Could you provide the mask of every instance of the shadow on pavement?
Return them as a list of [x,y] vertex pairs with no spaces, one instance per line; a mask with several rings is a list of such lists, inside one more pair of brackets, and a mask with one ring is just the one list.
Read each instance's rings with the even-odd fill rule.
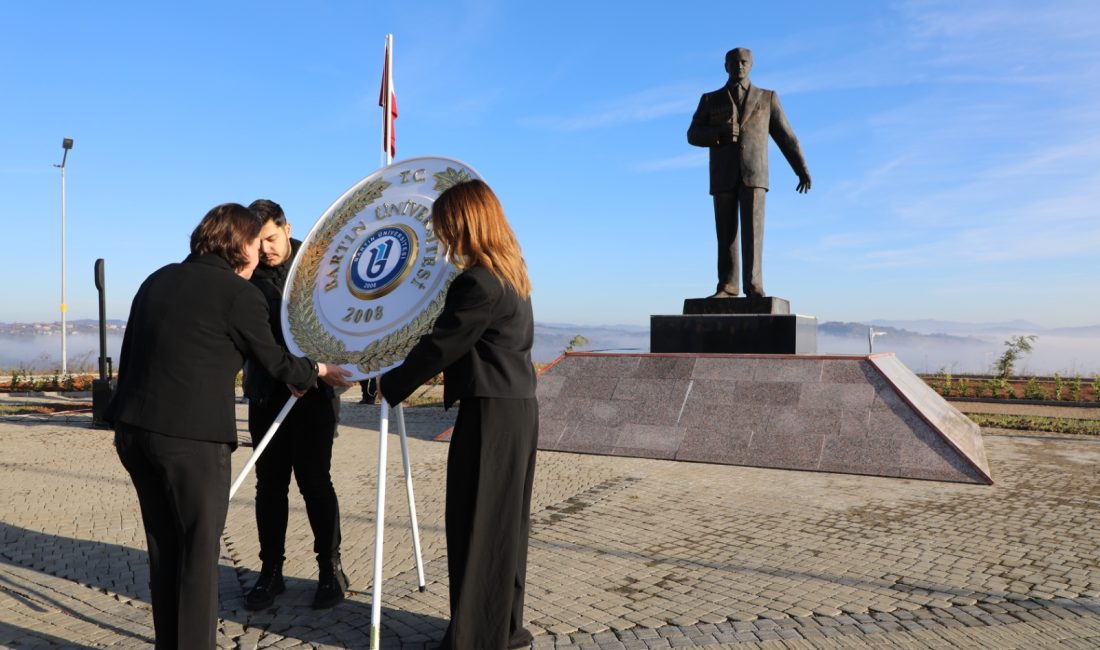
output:
[[[144,623],[151,629],[148,559],[146,551],[121,545],[48,534],[0,522],[0,564],[35,571],[75,583],[66,594],[82,601],[80,586],[96,591],[88,597],[101,598],[115,594],[123,601],[140,601],[130,605],[146,610],[148,618]],[[369,642],[371,610],[369,584],[359,591],[368,601],[348,600],[329,610],[318,611],[286,600],[264,611],[256,612],[226,607],[240,604],[239,598],[227,593],[223,584],[219,615],[223,620],[236,622],[246,630],[257,629],[309,643],[339,643],[352,648]],[[0,591],[17,601],[34,618],[45,617],[51,609],[121,636],[134,639],[137,644],[153,644],[152,639],[111,624],[108,617],[89,617],[61,601],[47,589],[40,589],[24,581],[13,582],[0,574]],[[435,616],[382,607],[382,639],[400,642],[401,647],[427,646],[441,638],[448,622]],[[14,642],[17,647],[39,638],[42,645],[72,646],[74,641],[0,622],[0,648]],[[316,584],[312,579],[287,576],[287,590],[312,594]],[[230,572],[240,581],[247,575],[249,585],[255,572],[244,573],[223,561],[219,568],[223,576]]]

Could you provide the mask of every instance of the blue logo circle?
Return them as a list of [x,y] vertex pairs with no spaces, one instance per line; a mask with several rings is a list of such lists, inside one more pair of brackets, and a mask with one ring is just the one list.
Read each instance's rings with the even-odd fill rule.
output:
[[416,257],[416,235],[406,227],[399,225],[384,227],[372,233],[359,245],[352,257],[348,269],[348,278],[350,291],[361,299],[375,298],[392,291],[411,269],[410,261]]

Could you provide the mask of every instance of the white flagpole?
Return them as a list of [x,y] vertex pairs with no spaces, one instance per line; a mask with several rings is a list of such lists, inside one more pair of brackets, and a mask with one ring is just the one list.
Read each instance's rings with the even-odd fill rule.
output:
[[384,66],[384,79],[385,87],[383,91],[383,118],[384,122],[383,137],[383,146],[385,165],[392,164],[393,157],[390,144],[393,138],[392,104],[394,91],[392,63],[393,57],[393,34],[387,34],[386,39]]
[[292,395],[281,410],[248,460],[246,464],[230,488],[229,500],[231,500],[242,484],[250,471],[274,436],[274,435],[298,399],[297,397]]

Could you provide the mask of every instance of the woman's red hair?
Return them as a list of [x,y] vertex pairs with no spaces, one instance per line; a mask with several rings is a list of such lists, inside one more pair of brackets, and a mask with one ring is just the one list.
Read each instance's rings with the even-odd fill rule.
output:
[[511,286],[523,299],[531,294],[531,285],[519,244],[506,218],[499,200],[486,183],[479,179],[458,184],[444,191],[435,201],[432,210],[432,223],[436,236],[449,251],[452,261],[461,268],[480,266],[488,270],[502,282]]

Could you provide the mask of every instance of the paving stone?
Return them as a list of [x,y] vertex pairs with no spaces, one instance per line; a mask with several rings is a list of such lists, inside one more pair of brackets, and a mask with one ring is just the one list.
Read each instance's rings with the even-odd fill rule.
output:
[[[1100,637],[1100,520],[1094,515],[1100,492],[1093,475],[1100,453],[1096,441],[987,436],[986,445],[996,484],[991,487],[541,452],[533,501],[526,618],[539,647],[632,648],[748,643],[763,647],[940,647],[1088,647]],[[87,429],[83,423],[16,423],[0,419],[5,448],[0,484],[0,585],[0,645],[22,647],[148,646],[152,638],[144,533],[132,488],[110,445],[109,434]],[[269,612],[243,610],[243,593],[256,576],[258,550],[250,496],[232,502],[223,539],[220,647],[364,647],[368,646],[378,408],[347,404],[332,472],[341,502],[345,568],[359,593],[321,615],[309,609],[316,573],[309,527],[299,495],[292,489],[287,556],[288,591]],[[408,408],[409,439],[428,589],[418,592],[398,446],[390,448],[382,646],[424,648],[440,639],[446,626],[447,599],[443,504],[447,444],[432,441],[454,415]],[[72,458],[57,457],[55,448],[69,449]],[[238,470],[247,454],[234,454]]]

